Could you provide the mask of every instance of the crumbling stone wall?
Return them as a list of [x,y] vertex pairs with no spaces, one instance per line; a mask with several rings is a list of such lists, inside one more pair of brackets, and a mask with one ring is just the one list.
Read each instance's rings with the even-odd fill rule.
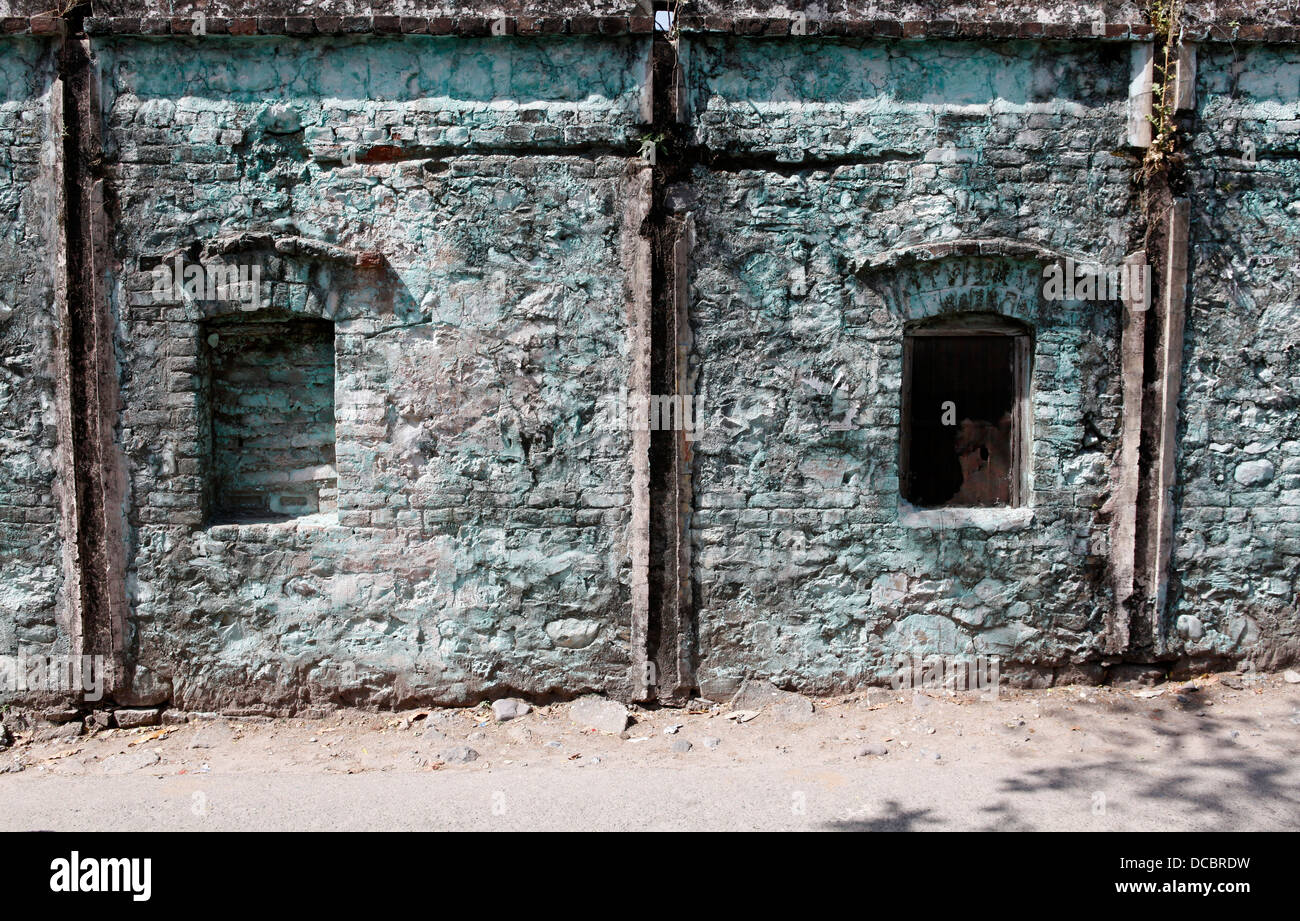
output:
[[47,40],[29,36],[0,37],[0,655],[28,648],[34,654],[67,654],[72,644],[69,599],[63,591],[72,548],[66,542],[66,461],[66,415],[60,415],[59,303],[56,293],[62,232],[59,222],[59,108],[53,48]]
[[[56,14],[34,2],[0,2],[5,237],[0,262],[0,643],[105,654],[116,704],[288,712],[320,702],[465,703],[507,692],[679,700],[700,691],[719,697],[751,675],[809,692],[885,679],[893,654],[999,654],[1013,680],[1038,684],[1237,663],[1281,664],[1296,659],[1297,436],[1289,413],[1300,23],[1288,9],[1203,0],[1184,6],[1176,31],[1161,32],[1143,5],[1120,0],[698,2],[680,10],[673,35],[656,35],[644,4],[576,1],[388,4],[102,0]],[[1030,331],[1025,501],[1002,508],[912,508],[899,493],[905,335],[920,320],[989,314]],[[1152,304],[1043,298],[1044,266],[1069,258],[1092,264],[1152,263]],[[244,462],[302,489],[306,504],[273,520],[224,520],[221,480]],[[272,368],[266,350],[222,356],[223,334],[264,324],[323,330],[307,368]],[[627,430],[633,399],[703,408],[692,432]],[[1151,59],[1181,36],[1176,133],[1153,101]],[[258,280],[254,295],[156,283],[170,265]],[[1176,219],[1191,204],[1190,280],[1183,277]],[[274,464],[257,430],[302,428],[271,439],[297,454]],[[325,450],[326,391],[332,374],[333,454]],[[227,412],[244,405],[279,409],[279,417]]]
[[1296,355],[1297,287],[1300,283],[1300,73],[1300,54],[1294,46],[1206,43],[1198,51],[1194,134],[1188,158],[1188,190],[1192,205],[1191,258],[1178,462],[1177,525],[1170,605],[1161,631],[1164,644],[1186,655],[1254,658],[1262,668],[1293,660],[1300,651],[1300,626],[1295,617],[1300,550],[1300,422],[1295,415],[1300,356]]
[[[179,704],[276,704],[313,696],[392,702],[419,697],[457,701],[499,690],[619,689],[630,682],[630,438],[598,413],[603,400],[625,385],[632,354],[621,231],[640,161],[601,152],[625,146],[640,110],[646,45],[627,38],[547,44],[538,41],[406,38],[325,42],[215,37],[182,44],[118,38],[103,42],[105,149],[110,160],[123,380],[123,442],[130,473],[130,653]],[[208,318],[247,311],[248,304],[195,300],[157,302],[149,269],[180,252],[258,268],[271,310],[333,321],[338,515],[279,523],[212,525],[204,514],[206,413],[196,359]]]
[[[1119,264],[1133,232],[1132,159],[1114,154],[1125,131],[1130,57],[1126,46],[809,41],[796,45],[705,35],[689,44],[692,137],[717,158],[693,174],[692,322],[699,389],[710,409],[709,426],[695,448],[695,511],[691,529],[698,569],[701,685],[726,689],[750,672],[802,687],[827,689],[886,676],[894,653],[984,654],[1034,666],[1034,681],[1096,659],[1112,594],[1104,573],[1108,547],[1107,499],[1122,410],[1118,361],[1121,304],[1043,300],[1043,266],[1070,254],[1082,262]],[[918,512],[899,499],[899,433],[904,323],[961,311],[993,312],[1027,323],[1034,332],[1031,490],[1025,508]]]

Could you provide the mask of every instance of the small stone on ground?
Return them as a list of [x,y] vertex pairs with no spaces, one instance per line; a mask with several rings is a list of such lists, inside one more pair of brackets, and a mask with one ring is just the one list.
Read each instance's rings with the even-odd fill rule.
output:
[[599,731],[616,735],[623,732],[627,727],[629,719],[628,711],[622,704],[596,696],[586,696],[573,701],[569,710],[570,721],[582,728],[592,728]]

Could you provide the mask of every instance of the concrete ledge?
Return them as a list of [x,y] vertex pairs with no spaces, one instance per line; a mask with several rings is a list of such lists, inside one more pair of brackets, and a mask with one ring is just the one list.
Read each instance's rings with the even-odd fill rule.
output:
[[323,512],[275,521],[226,522],[209,525],[205,532],[208,537],[219,541],[252,540],[263,541],[274,533],[286,534],[298,531],[312,531],[340,527],[340,518],[338,512]]
[[[261,17],[235,18],[212,16],[202,22],[206,35],[290,35],[299,37],[346,34],[416,34],[497,37],[509,35],[650,35],[653,30],[653,20],[644,16],[546,18],[532,17],[487,17],[479,16],[437,17],[386,15],[344,16]],[[108,17],[98,16],[85,19],[85,30],[88,35],[175,35],[193,37],[194,20],[189,17]]]
[[976,527],[990,533],[1024,530],[1034,525],[1033,509],[1025,507],[959,508],[919,509],[904,501],[900,501],[898,520],[899,526],[910,529],[932,529],[949,530],[968,527]]
[[[1154,39],[1154,27],[1143,22],[1104,22],[1098,32],[1092,22],[1044,22],[1035,20],[873,19],[813,19],[700,16],[684,15],[680,23],[682,33],[692,35],[725,34],[761,38],[861,38],[983,40],[1013,40],[1145,42]],[[304,36],[355,33],[480,36],[525,35],[649,35],[654,31],[653,20],[643,16],[536,17],[439,17],[367,15],[359,16],[208,18],[205,25],[207,34],[248,34]],[[85,19],[86,34],[191,35],[192,21],[189,17],[98,17]],[[1300,42],[1300,27],[1226,24],[1201,25],[1186,40],[1253,42]],[[16,19],[21,27],[6,25],[4,31],[38,31],[37,19]]]
[[1155,32],[1152,26],[1142,22],[1100,23],[1100,31],[1092,21],[1046,22],[1035,20],[959,20],[951,18],[911,19],[812,18],[796,15],[774,18],[686,15],[681,16],[681,31],[686,34],[725,33],[755,37],[829,37],[927,39],[939,38],[962,39],[1108,40],[1113,41],[1150,40]]
[[1057,262],[1071,257],[1084,264],[1090,261],[1086,255],[1066,253],[1030,242],[1007,238],[981,238],[909,245],[879,253],[850,256],[850,263],[855,274],[872,273],[907,265],[922,264],[947,258],[984,256],[1027,259],[1046,263]]

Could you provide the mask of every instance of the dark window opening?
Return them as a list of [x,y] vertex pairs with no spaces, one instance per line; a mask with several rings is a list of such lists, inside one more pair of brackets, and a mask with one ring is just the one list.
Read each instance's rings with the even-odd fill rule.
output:
[[318,319],[236,317],[211,321],[203,329],[206,363],[207,404],[210,414],[209,494],[210,518],[215,522],[276,521],[337,509],[337,475],[335,470],[334,365],[334,324]]
[[901,466],[901,490],[904,500],[922,508],[1007,506],[1021,504],[1023,426],[1027,392],[1028,334],[1020,327],[998,319],[982,321],[970,318],[909,330],[905,341]]

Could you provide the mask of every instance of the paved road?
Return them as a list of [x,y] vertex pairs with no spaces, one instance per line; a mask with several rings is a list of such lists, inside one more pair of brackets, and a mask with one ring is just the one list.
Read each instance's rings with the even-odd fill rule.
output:
[[[497,829],[1190,830],[1300,830],[1300,687],[1274,678],[1236,689],[1211,678],[1193,689],[1171,685],[1150,692],[1097,688],[1010,692],[991,703],[876,692],[819,701],[815,716],[785,723],[776,711],[742,723],[718,713],[641,710],[623,738],[574,723],[567,704],[550,705],[503,725],[474,710],[389,714],[341,713],[329,719],[243,723],[204,720],[177,727],[38,738],[34,729],[0,756],[0,830]],[[470,744],[480,755],[472,763],[455,763],[454,751]]]
[[1182,830],[1300,829],[1300,766],[1239,759],[1211,764],[1170,759],[1167,763],[1098,762],[1034,767],[1021,764],[947,766],[881,761],[842,768],[772,764],[681,768],[584,767],[565,771],[518,768],[410,773],[380,772],[351,775],[284,775],[65,777],[18,776],[0,779],[0,828],[7,830],[135,830],[588,829],[621,830],[753,829],[922,830],[939,829]]

